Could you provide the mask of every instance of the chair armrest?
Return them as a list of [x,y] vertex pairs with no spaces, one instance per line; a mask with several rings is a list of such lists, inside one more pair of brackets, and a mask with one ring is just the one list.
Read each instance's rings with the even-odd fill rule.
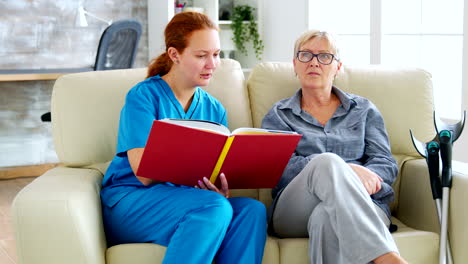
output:
[[96,170],[75,168],[56,167],[50,170],[32,182],[19,192],[12,203],[12,211],[14,231],[16,239],[18,262],[22,264],[34,263],[61,264],[86,263],[105,264],[106,241],[103,228],[100,195],[100,190],[102,178],[102,174]]
[[[430,187],[428,171],[425,159],[409,160],[403,165],[401,173],[400,193],[398,207],[396,217],[409,226],[417,229],[431,231],[439,233],[440,228],[436,210]],[[453,180],[450,195],[449,222],[449,233],[453,257],[455,263],[461,263],[468,258],[468,252],[464,248],[468,243],[468,229],[465,227],[468,222],[468,212],[465,207],[468,203],[468,164],[459,162],[453,162]]]

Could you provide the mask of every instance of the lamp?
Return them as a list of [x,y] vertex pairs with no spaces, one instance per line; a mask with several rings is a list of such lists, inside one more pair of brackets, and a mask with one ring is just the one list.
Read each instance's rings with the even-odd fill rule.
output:
[[106,20],[95,15],[85,10],[81,4],[78,8],[78,15],[77,13],[75,24],[78,26],[83,27],[87,27],[88,25],[87,18],[86,20],[86,15],[87,15],[107,24],[110,25],[112,24],[112,20]]

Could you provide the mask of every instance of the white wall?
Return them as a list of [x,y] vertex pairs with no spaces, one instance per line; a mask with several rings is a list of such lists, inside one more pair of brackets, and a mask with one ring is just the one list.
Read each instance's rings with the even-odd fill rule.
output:
[[[467,133],[468,127],[465,126],[464,131],[460,137],[455,143],[453,149],[453,160],[461,161],[464,162],[468,162],[468,137]],[[468,109],[466,105],[465,105],[464,109]]]
[[[453,154],[453,159],[459,161],[468,162],[468,127],[465,127],[464,131],[458,140],[454,145]],[[462,85],[463,89],[462,90],[462,106],[461,110],[468,110],[468,66],[465,62],[465,66],[462,70]],[[468,43],[466,40],[463,47],[463,61],[466,62],[468,61]],[[468,35],[468,18],[466,15],[464,18],[464,36]],[[468,5],[464,5],[465,12],[463,13],[468,14]]]
[[164,34],[164,30],[167,24],[174,15],[174,0],[147,0],[148,20],[148,59],[150,60],[154,58],[160,54],[165,50]]
[[293,49],[295,40],[303,32],[308,29],[308,20],[309,0],[296,0],[292,1],[276,0],[265,0],[263,7],[264,7],[263,30],[263,38],[265,45],[263,60],[266,61],[282,61],[291,62],[293,58]]

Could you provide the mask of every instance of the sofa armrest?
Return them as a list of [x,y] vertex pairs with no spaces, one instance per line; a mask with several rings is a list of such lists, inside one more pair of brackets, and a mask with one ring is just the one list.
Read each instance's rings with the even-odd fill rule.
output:
[[454,263],[464,263],[468,258],[468,252],[465,247],[468,243],[468,229],[465,227],[468,222],[468,210],[466,210],[468,202],[468,163],[453,162],[453,181],[450,195],[449,222],[449,233],[453,256]]
[[16,239],[18,262],[22,264],[33,263],[61,264],[66,263],[70,264],[77,263],[105,263],[105,251],[107,247],[103,228],[100,197],[102,174],[96,170],[88,169],[57,167],[47,172],[32,182],[19,192],[12,204],[13,225]]
[[[409,226],[417,229],[431,231],[439,233],[439,222],[437,216],[436,210],[430,187],[427,165],[424,159],[419,159],[407,161],[402,168],[399,201],[396,217]],[[468,163],[453,162],[453,180],[450,195],[449,222],[449,233],[453,257],[455,263],[461,263],[468,258],[468,251],[464,250],[465,245],[468,244],[468,229],[466,229],[466,223],[468,223],[468,212],[465,205],[468,204]]]
[[405,162],[401,168],[400,189],[397,212],[395,216],[401,221],[407,225],[413,228],[427,231],[438,232],[439,226],[435,206],[430,187],[428,171],[426,161],[423,159],[413,159]]

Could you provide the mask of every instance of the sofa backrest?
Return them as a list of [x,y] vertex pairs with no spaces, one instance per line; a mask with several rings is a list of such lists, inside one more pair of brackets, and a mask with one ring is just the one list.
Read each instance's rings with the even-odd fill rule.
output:
[[[433,138],[435,134],[432,115],[433,109],[432,83],[430,74],[423,70],[414,68],[387,68],[382,66],[350,67],[344,66],[334,82],[337,87],[347,92],[363,96],[369,99],[378,107],[384,118],[391,144],[392,153],[396,155],[407,155],[419,157],[410,139],[409,129],[412,129],[418,139],[427,141]],[[250,98],[253,121],[254,126],[259,127],[263,118],[273,104],[281,99],[292,96],[301,85],[295,75],[292,63],[276,62],[268,62],[257,65],[251,73],[247,82],[247,86]]]
[[[55,147],[58,156],[61,162],[68,166],[86,166],[111,160],[115,156],[120,111],[124,103],[125,97],[129,89],[146,77],[146,68],[133,69],[106,71],[100,71],[72,74],[63,76],[57,80],[54,86],[52,96],[52,128]],[[227,110],[230,129],[244,126],[248,127],[252,126],[251,115],[248,96],[246,90],[243,72],[240,65],[236,60],[222,59],[218,68],[215,72],[209,86],[204,89],[221,101]]]

